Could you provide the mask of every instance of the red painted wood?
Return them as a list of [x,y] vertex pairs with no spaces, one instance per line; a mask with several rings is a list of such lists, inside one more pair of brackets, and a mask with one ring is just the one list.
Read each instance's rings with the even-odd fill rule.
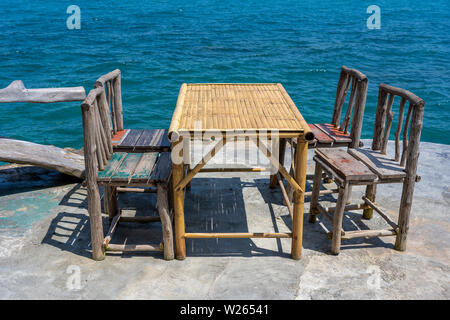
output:
[[324,124],[315,124],[315,125],[333,139],[334,141],[342,143],[349,143],[352,141],[350,135],[345,133],[334,126],[331,124],[328,123]]
[[125,130],[118,131],[112,138],[112,142],[113,146],[115,146],[119,143],[122,138],[127,132],[128,130],[129,132],[129,129],[125,129]]
[[313,124],[309,124],[309,126],[311,130],[314,134],[318,144],[329,144],[331,145],[334,141],[333,139],[324,132],[317,127]]

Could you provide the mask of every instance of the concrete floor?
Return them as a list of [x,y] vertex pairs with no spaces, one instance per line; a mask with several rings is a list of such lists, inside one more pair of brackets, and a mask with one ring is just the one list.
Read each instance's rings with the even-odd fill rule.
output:
[[[450,193],[449,163],[450,146],[422,143],[418,174],[423,178],[416,186],[407,252],[398,252],[393,249],[394,237],[349,240],[344,242],[340,256],[329,255],[330,243],[325,234],[325,229],[332,229],[327,221],[319,216],[317,224],[308,223],[306,213],[304,222],[303,257],[299,262],[290,259],[290,239],[192,239],[187,241],[187,258],[183,261],[164,261],[161,253],[141,254],[108,254],[106,260],[98,263],[90,259],[90,235],[87,211],[86,191],[79,183],[56,172],[34,167],[8,166],[0,169],[0,299],[284,299],[449,299]],[[267,174],[228,173],[224,174],[200,174],[193,180],[191,190],[187,192],[185,208],[187,232],[281,232],[290,230],[291,220],[286,208],[282,204],[281,191],[269,189]],[[141,241],[160,243],[160,224],[143,225],[121,224],[114,240]],[[400,199],[401,185],[380,185],[376,200],[395,220]],[[136,207],[136,215],[154,214],[155,195],[126,194],[120,196],[121,207]],[[361,219],[360,210],[344,214],[344,229],[385,228],[384,221],[374,213],[374,218],[369,221]],[[354,187],[352,199],[358,202],[365,189]],[[329,206],[335,199],[328,195],[323,202]],[[305,213],[309,211],[309,199],[306,198]],[[313,163],[309,161],[309,172],[313,171]]]

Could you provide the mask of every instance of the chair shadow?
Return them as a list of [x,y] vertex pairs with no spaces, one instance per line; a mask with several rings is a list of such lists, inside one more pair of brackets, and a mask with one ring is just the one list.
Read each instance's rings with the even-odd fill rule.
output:
[[[240,177],[226,178],[200,178],[193,179],[191,189],[185,193],[185,212],[186,232],[194,233],[213,232],[222,233],[249,232],[249,214],[246,210],[243,192],[244,187],[256,188],[268,207],[275,232],[280,232],[278,226],[281,221],[292,231],[292,220],[286,207],[285,214],[279,214],[280,209],[273,206],[283,204],[283,199],[280,188],[269,189],[269,179],[256,179],[252,182],[242,181]],[[59,202],[60,210],[53,219],[42,242],[83,257],[91,258],[90,224],[87,212],[87,190],[77,183]],[[239,256],[243,257],[264,256],[290,257],[290,253],[283,249],[281,239],[267,239],[267,241],[276,241],[276,249],[267,249],[258,245],[251,238],[225,239],[186,239],[187,256]],[[160,222],[143,224],[135,223],[120,223],[111,243],[146,243],[159,244],[162,240]],[[330,242],[324,229],[331,230],[331,224],[323,217],[319,215],[316,224],[308,223],[309,199],[305,199],[303,244],[305,249],[326,253],[330,253]],[[136,216],[156,215],[156,194],[123,193],[119,195],[119,207],[134,207]],[[380,238],[358,238],[343,241],[341,250],[371,246],[393,248],[392,244],[383,242]],[[345,212],[343,226],[345,230],[369,229],[368,225],[362,220],[360,212]],[[134,256],[157,256],[162,259],[162,254],[158,252],[144,253],[108,253],[106,254],[128,258]],[[109,218],[103,214],[103,229],[105,235],[109,227]],[[323,195],[320,200],[335,202],[333,195]],[[310,190],[311,186],[308,182],[306,190]]]
[[[46,234],[41,243],[51,245],[61,250],[70,252],[77,255],[89,258],[91,257],[91,240],[89,216],[87,212],[88,205],[87,200],[87,190],[77,183],[69,192],[67,192],[58,204],[61,209],[52,220]],[[133,243],[160,243],[154,237],[162,239],[162,235],[160,223],[153,223],[150,227],[146,224],[134,223],[119,223],[111,243],[115,242],[132,244]],[[148,207],[155,207],[154,201],[150,198],[156,198],[156,195],[150,196],[146,193],[142,194],[128,193],[119,195],[119,204],[120,208],[129,207],[129,203],[133,203],[135,216],[149,216]],[[147,255],[154,255],[154,252],[148,253],[142,253],[138,252],[134,253],[109,253],[108,251],[107,255],[119,255],[125,257]],[[102,215],[103,229],[103,233],[106,234],[109,228],[109,218],[104,214]],[[151,199],[136,199],[137,195],[143,196]],[[103,203],[102,204],[102,212],[104,212]],[[100,188],[102,198],[102,188]],[[151,215],[154,215],[155,209]]]
[[51,245],[63,251],[67,251],[85,257],[90,257],[91,253],[90,249],[91,245],[89,216],[85,213],[87,210],[87,195],[86,190],[82,188],[81,184],[77,184],[68,192],[64,196],[57,207],[61,209],[52,220],[46,234],[41,243]]

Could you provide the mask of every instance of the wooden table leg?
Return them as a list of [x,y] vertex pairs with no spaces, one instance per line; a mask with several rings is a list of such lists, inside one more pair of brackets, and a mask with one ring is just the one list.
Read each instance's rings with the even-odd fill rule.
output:
[[[176,187],[183,178],[184,176],[184,163],[182,162],[179,164],[175,164],[175,161],[172,161],[172,188],[173,194],[174,216],[175,239],[176,251],[176,257],[178,260],[182,260],[186,258],[185,232],[184,209],[184,188],[177,191]],[[178,141],[172,145],[172,150],[177,150],[176,145],[183,142]],[[183,156],[182,151],[181,149],[180,153],[181,159]]]
[[292,240],[291,257],[296,260],[300,260],[302,253],[302,245],[303,223],[304,201],[304,193],[306,181],[307,155],[308,143],[301,138],[297,142],[297,147],[295,161],[295,179],[303,191],[295,190],[294,195],[293,223],[292,232]]
[[163,239],[164,247],[164,260],[173,260],[174,256],[173,243],[173,231],[171,219],[169,214],[168,191],[168,187],[166,183],[159,183],[157,186],[157,198],[158,212],[161,220],[162,226]]

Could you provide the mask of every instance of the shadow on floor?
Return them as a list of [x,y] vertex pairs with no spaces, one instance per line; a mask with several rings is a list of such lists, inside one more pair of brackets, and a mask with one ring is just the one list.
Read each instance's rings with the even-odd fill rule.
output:
[[[331,240],[328,240],[327,233],[332,230],[332,225],[325,216],[319,215],[315,224],[309,223],[309,212],[310,196],[305,197],[303,227],[303,248],[325,253],[330,253],[331,244]],[[268,179],[255,179],[255,182],[266,204],[273,214],[273,205],[281,205],[285,207],[283,195],[279,186],[274,189],[270,189],[268,185]],[[362,219],[362,210],[356,211],[348,211],[344,213],[343,225],[343,229],[347,231],[360,230],[365,230],[372,229],[368,226],[374,224],[370,221]],[[393,244],[384,242],[381,238],[356,238],[348,240],[344,240],[341,245],[341,250],[345,250],[371,246],[376,247],[394,248]],[[331,202],[330,206],[336,206],[336,198],[331,194],[321,195],[318,201],[325,202]],[[286,207],[286,214],[280,215],[280,217],[287,226],[292,230],[292,219]],[[312,191],[312,180],[306,180],[306,192]],[[327,184],[327,188],[336,188],[335,183]],[[325,186],[321,185],[321,190],[326,190]],[[385,228],[390,228],[387,224]],[[287,184],[284,180],[285,187]]]
[[[201,233],[209,232],[226,233],[232,233],[263,232],[269,230],[249,230],[248,222],[249,214],[246,210],[243,193],[243,188],[255,188],[260,182],[251,183],[242,181],[241,178],[235,177],[233,178],[197,178],[193,181],[191,190],[186,193],[185,208],[186,232]],[[289,256],[282,249],[280,243],[277,244],[277,249],[273,250],[263,248],[257,245],[254,240],[249,238],[227,239],[217,239],[187,239],[186,243],[187,247],[187,256],[240,256],[249,257],[261,255],[268,256]],[[270,210],[272,222],[277,233],[274,211]],[[265,241],[278,241],[278,239],[265,239]],[[261,183],[268,186],[268,180]]]
[[[279,232],[278,225],[281,221],[292,230],[292,220],[286,209],[284,214],[277,213],[273,206],[282,204],[283,200],[280,188],[269,189],[269,179],[256,179],[252,182],[246,182],[237,177],[232,178],[197,178],[193,181],[191,189],[185,193],[185,210],[186,232],[250,232],[248,224],[249,214],[246,210],[242,188],[252,188],[258,193],[254,199],[246,199],[247,204],[255,199],[255,207],[268,206],[271,221],[275,232]],[[79,184],[64,196],[59,205],[60,211],[52,221],[47,233],[42,242],[84,257],[91,257],[89,218],[87,214],[87,201],[86,190]],[[277,246],[271,245],[271,249],[258,246],[253,239],[186,239],[187,257],[204,256],[237,256],[250,257],[259,255],[289,257],[291,252],[282,249],[281,239],[264,239],[264,241],[274,241]],[[162,240],[160,222],[142,224],[134,223],[120,223],[111,243],[146,243],[159,244]],[[327,238],[326,231],[331,230],[331,224],[321,215],[315,224],[308,223],[309,199],[305,200],[303,248],[326,253],[330,253],[330,242]],[[136,216],[157,215],[155,194],[124,193],[119,195],[119,207],[124,208],[134,207]],[[372,246],[393,248],[392,244],[386,243],[379,238],[345,240],[342,245],[342,249]],[[367,221],[361,219],[361,212],[346,212],[344,216],[344,230],[369,229]],[[108,255],[119,255],[125,258],[138,255],[149,255],[162,257],[162,253],[108,253]],[[103,214],[103,226],[105,235],[109,226],[108,218]],[[335,202],[333,195],[324,195],[320,200]],[[260,203],[259,197],[263,198],[264,204]],[[260,232],[269,230],[250,230]],[[312,187],[307,184],[307,191]],[[266,207],[261,209],[267,211]]]

